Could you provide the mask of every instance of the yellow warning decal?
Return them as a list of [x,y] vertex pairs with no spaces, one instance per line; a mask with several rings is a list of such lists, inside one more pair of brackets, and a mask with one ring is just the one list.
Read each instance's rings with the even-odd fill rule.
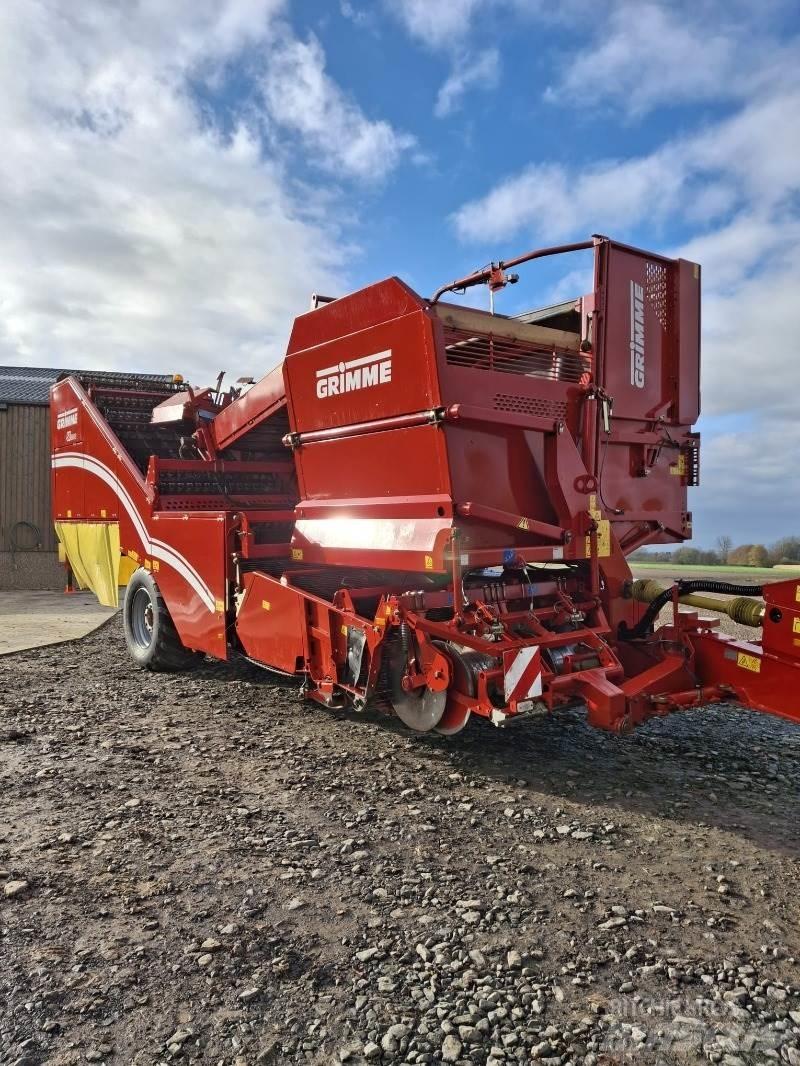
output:
[[67,512],[67,518],[72,518],[72,511],[68,509]]
[[140,557],[136,551],[131,550],[127,553],[130,558],[136,562],[138,562]]
[[147,570],[151,570],[152,569],[152,565],[150,560],[146,558],[145,558],[144,562],[144,566]]
[[800,617],[796,617],[793,621],[793,633],[800,633]]
[[[611,554],[611,546],[610,523],[609,519],[596,519],[597,523],[597,550],[598,558],[608,558]],[[585,554],[586,558],[591,558],[591,536],[585,537]]]
[[346,637],[348,634],[348,627],[342,623],[341,628],[341,635]]
[[673,475],[682,476],[686,474],[687,470],[686,455],[682,452],[678,457],[676,463],[670,466],[670,473]]
[[270,601],[266,600],[262,600],[262,609],[266,611],[270,611],[271,609],[271,605]]
[[160,569],[160,564],[158,560],[153,559],[152,562],[152,570],[157,573]]
[[796,587],[796,601],[800,603],[800,585],[799,583]]
[[221,613],[225,611],[225,605],[223,600],[217,599],[215,602],[215,608],[216,612]]
[[107,513],[106,509],[101,509],[100,514],[101,518],[105,518],[107,517]]
[[291,554],[292,560],[297,561],[302,561],[304,557],[303,549],[295,548],[291,548]]
[[431,555],[426,555],[424,559],[425,570],[433,570],[433,559]]
[[522,517],[517,524],[517,528],[524,530],[529,530],[529,521],[527,517]]
[[761,661],[759,657],[740,652],[737,656],[737,665],[742,668],[756,673],[760,673]]

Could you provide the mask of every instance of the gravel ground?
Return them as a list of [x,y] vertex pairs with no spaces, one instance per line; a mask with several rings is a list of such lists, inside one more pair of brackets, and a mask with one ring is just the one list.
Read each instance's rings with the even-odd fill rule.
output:
[[477,722],[455,738],[414,737],[384,718],[329,713],[252,668],[211,663],[194,675],[150,676],[129,666],[117,620],[80,642],[0,659],[0,1062],[18,1064],[206,1062],[227,1064],[372,1062],[557,1063],[800,1062],[800,933],[799,922],[800,728],[730,706],[700,709],[649,724],[627,738],[588,729],[577,712],[503,732]]

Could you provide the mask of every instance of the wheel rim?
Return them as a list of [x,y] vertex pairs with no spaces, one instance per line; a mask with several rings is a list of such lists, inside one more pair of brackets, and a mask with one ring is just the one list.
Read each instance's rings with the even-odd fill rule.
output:
[[407,727],[417,732],[427,732],[437,725],[445,710],[446,700],[446,691],[434,692],[426,686],[407,693],[402,686],[402,679],[406,666],[406,653],[398,642],[390,652],[390,700],[395,714]]
[[147,589],[142,587],[135,591],[131,605],[130,620],[131,631],[134,641],[140,648],[147,649],[152,644],[154,623],[154,609],[151,597]]
[[[474,679],[468,669],[462,654],[454,647],[446,642],[436,640],[435,645],[448,656],[451,664],[451,686],[455,686],[466,692],[471,696],[475,697],[475,686]],[[449,702],[442,716],[434,731],[439,734],[445,736],[452,736],[462,731],[466,726],[471,716],[471,712]]]
[[408,693],[395,689],[392,695],[392,706],[398,718],[408,727],[416,732],[427,732],[435,727],[444,714],[446,702],[446,691],[434,692],[426,687],[415,693]]

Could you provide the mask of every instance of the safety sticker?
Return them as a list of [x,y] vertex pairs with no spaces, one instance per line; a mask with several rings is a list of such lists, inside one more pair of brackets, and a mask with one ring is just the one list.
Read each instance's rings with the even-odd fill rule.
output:
[[673,475],[684,476],[687,472],[686,455],[682,453],[678,457],[676,463],[670,466],[670,473]]
[[303,549],[295,548],[291,548],[291,554],[292,560],[297,561],[302,561],[304,557]]
[[793,621],[793,633],[800,633],[800,617],[796,617]]
[[504,678],[504,694],[507,703],[516,702],[541,696],[542,692],[542,667],[539,647],[534,645],[515,650],[506,651],[503,656]]
[[756,673],[760,673],[761,661],[759,657],[740,652],[737,656],[737,665],[742,668]]

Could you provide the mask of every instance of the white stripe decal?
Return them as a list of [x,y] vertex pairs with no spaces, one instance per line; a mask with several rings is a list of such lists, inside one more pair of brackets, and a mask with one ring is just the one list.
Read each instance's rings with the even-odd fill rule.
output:
[[537,674],[532,684],[529,689],[527,694],[529,698],[540,696],[542,695],[542,675],[540,670]]
[[[132,499],[113,471],[97,459],[77,453],[63,453],[53,459],[53,466],[76,466],[83,469],[89,469],[113,488],[123,503],[136,527],[144,546],[149,553],[163,559],[176,569],[190,572],[192,580],[188,578],[189,584],[201,586],[209,600],[213,605],[213,595],[199,574],[189,561],[167,543],[151,537]],[[73,459],[77,462],[60,462],[61,458]],[[170,557],[173,557],[177,565],[172,564]]]
[[53,468],[72,467],[93,473],[111,487],[120,499],[134,524],[145,548],[149,550],[150,536],[130,496],[113,471],[98,460],[78,453],[62,453],[53,457],[52,464]]
[[506,702],[510,700],[512,695],[524,672],[538,651],[538,646],[531,646],[520,649],[513,662],[509,670],[505,673],[504,682],[504,691]]
[[129,516],[147,553],[164,562],[181,575],[190,587],[195,591],[209,611],[215,612],[215,600],[212,592],[188,560],[169,545],[160,540],[152,539],[133,501],[115,473],[103,463],[93,457],[75,453],[61,453],[52,457],[52,466],[56,469],[68,467],[75,468],[91,473],[109,485],[116,494]]
[[321,369],[316,371],[316,377],[319,378],[339,373],[344,369],[346,370],[368,365],[379,362],[391,357],[392,353],[391,349],[375,353],[375,354],[350,360],[343,363]]

